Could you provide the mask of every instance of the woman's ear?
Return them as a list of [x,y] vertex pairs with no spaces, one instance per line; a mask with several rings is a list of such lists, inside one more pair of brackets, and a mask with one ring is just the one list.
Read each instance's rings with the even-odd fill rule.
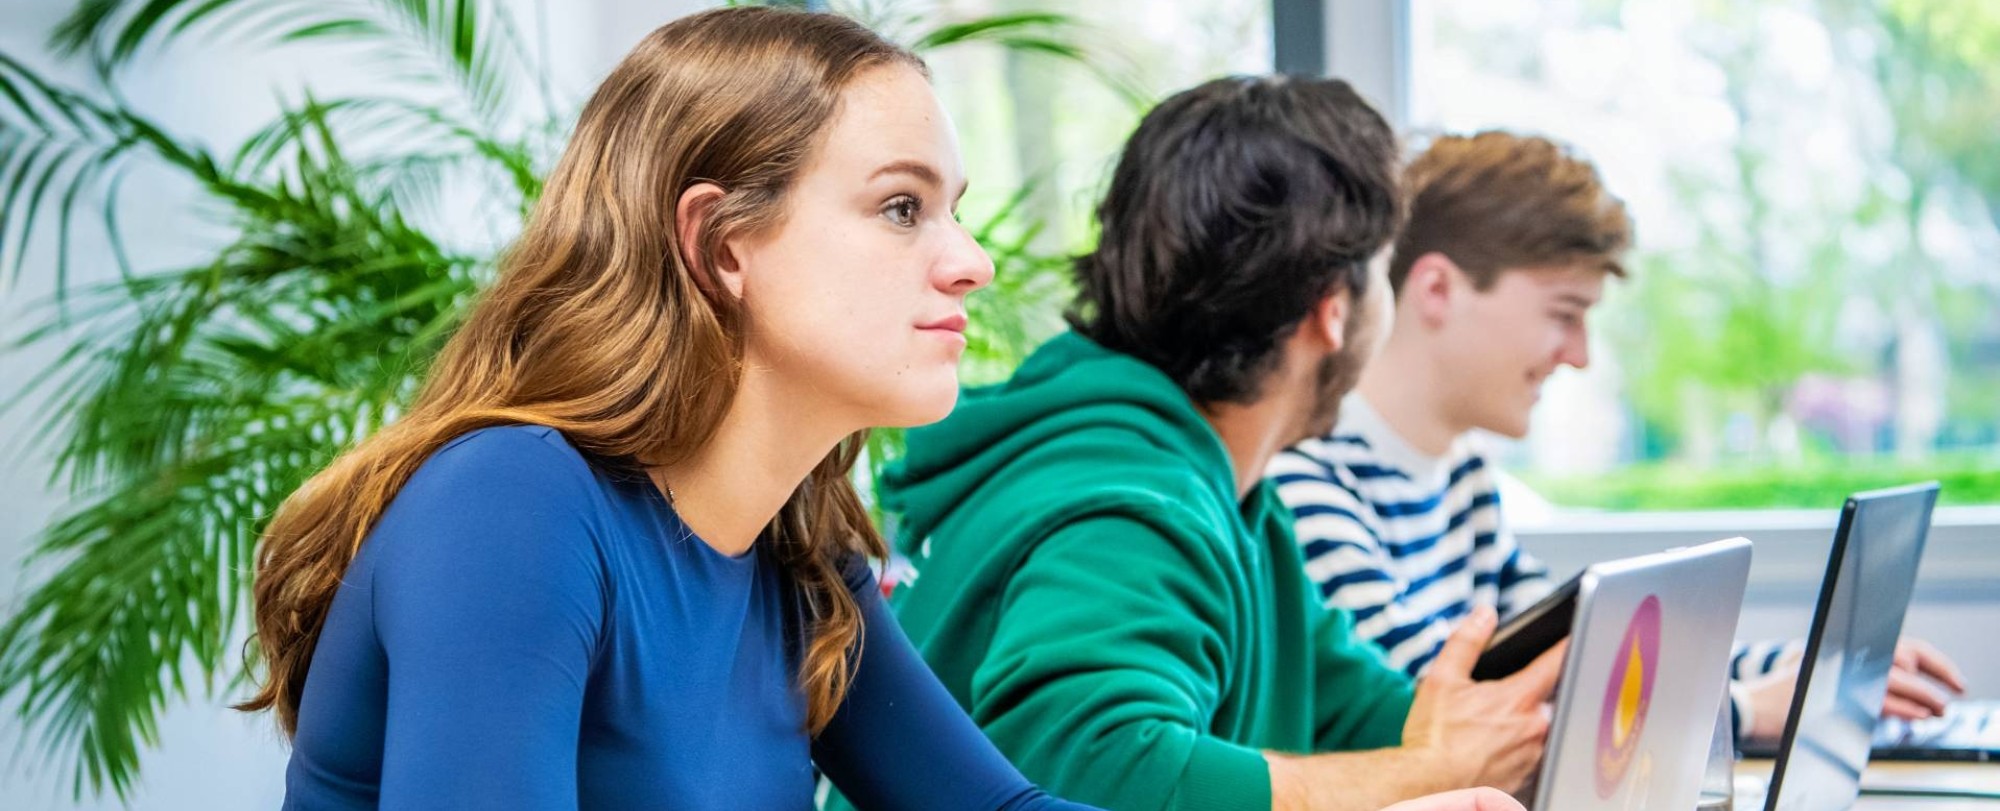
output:
[[705,181],[693,184],[681,194],[675,208],[675,220],[682,261],[701,288],[712,293],[718,286],[739,300],[743,294],[743,276],[740,262],[727,242],[705,246],[701,244],[704,227],[714,208],[726,194],[726,190],[714,183]]

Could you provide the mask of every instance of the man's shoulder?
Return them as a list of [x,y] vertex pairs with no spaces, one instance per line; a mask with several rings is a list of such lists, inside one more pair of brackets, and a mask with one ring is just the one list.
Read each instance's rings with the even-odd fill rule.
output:
[[1480,431],[1471,431],[1453,443],[1445,458],[1445,466],[1450,471],[1448,486],[1455,489],[1497,490],[1498,486],[1499,458],[1499,448],[1497,439]]
[[1408,484],[1411,480],[1408,473],[1380,454],[1367,438],[1357,434],[1334,433],[1300,442],[1277,455],[1268,466],[1267,475],[1277,483],[1280,493],[1289,502],[1295,498],[1311,496],[1321,498],[1337,497],[1341,491],[1360,501],[1370,500],[1370,493],[1384,485]]

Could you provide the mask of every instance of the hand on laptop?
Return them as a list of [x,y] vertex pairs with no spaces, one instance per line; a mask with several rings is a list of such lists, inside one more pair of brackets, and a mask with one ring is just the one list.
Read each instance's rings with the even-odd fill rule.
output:
[[1477,788],[1428,796],[1392,805],[1383,811],[1525,811],[1524,807],[1508,794],[1492,788]]
[[[1958,696],[1965,690],[1963,676],[1951,660],[1926,641],[1911,638],[1902,640],[1897,644],[1882,711],[1882,717],[1917,721],[1945,713],[1948,698],[1939,686]],[[1768,674],[1742,682],[1751,702],[1751,725],[1741,732],[1747,740],[1774,741],[1781,736],[1792,706],[1800,654],[1792,653]]]
[[1962,695],[1965,689],[1963,677],[1954,663],[1933,646],[1923,640],[1907,638],[1898,641],[1883,708],[1883,717],[1917,720],[1943,715],[1948,699],[1935,685],[1941,685],[1955,695]]
[[1404,728],[1404,747],[1429,751],[1439,772],[1458,776],[1457,785],[1494,785],[1510,792],[1521,790],[1540,763],[1549,726],[1547,703],[1556,684],[1567,642],[1555,646],[1513,676],[1495,681],[1473,681],[1471,670],[1498,624],[1493,608],[1480,605],[1457,626],[1417,687],[1415,700]]
[[1782,735],[1793,701],[1801,652],[1795,650],[1788,653],[1766,674],[1741,680],[1741,687],[1748,693],[1749,713],[1748,725],[1738,731],[1739,739],[1759,741],[1775,741]]

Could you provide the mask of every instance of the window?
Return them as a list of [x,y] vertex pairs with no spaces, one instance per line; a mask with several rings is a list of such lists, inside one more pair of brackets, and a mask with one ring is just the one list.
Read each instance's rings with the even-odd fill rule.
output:
[[1593,366],[1552,380],[1528,440],[1513,449],[1516,472],[1559,505],[1609,508],[1828,507],[1853,490],[1928,478],[1944,480],[1946,503],[2000,502],[2000,150],[1994,149],[1992,122],[2000,120],[2000,5],[1939,0],[1769,0],[1708,4],[1676,0],[1409,0],[1408,124],[1416,134],[1501,128],[1549,135],[1590,157],[1635,217],[1638,241],[1631,280],[1614,284],[1594,323]]

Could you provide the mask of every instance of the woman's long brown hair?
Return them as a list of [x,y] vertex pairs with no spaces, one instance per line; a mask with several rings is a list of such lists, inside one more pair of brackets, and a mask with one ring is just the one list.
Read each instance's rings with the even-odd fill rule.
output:
[[[615,68],[590,100],[520,239],[509,249],[496,280],[434,361],[421,392],[404,417],[338,458],[284,502],[261,538],[254,588],[257,651],[267,669],[259,692],[238,709],[275,709],[282,730],[294,734],[307,670],[341,577],[387,506],[419,466],[450,439],[482,427],[524,423],[552,427],[598,462],[637,469],[674,463],[709,441],[738,386],[745,319],[740,305],[713,276],[710,259],[723,240],[769,232],[782,222],[788,190],[814,151],[847,83],[870,66],[902,64],[924,71],[918,58],[844,17],[744,6],[714,10],[678,20],[653,32]],[[862,445],[851,436],[817,465],[757,540],[773,549],[799,594],[808,625],[798,679],[808,705],[807,727],[815,735],[830,720],[846,691],[863,623],[838,569],[840,559],[856,551],[884,555],[884,546],[848,476]],[[703,180],[727,191],[708,211],[693,245],[680,245],[674,212],[682,191]]]

